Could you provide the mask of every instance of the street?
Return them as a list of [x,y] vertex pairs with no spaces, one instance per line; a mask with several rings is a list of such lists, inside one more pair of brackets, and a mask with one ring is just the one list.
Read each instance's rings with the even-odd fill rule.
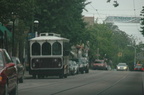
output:
[[30,77],[25,77],[24,83],[19,83],[19,89],[18,91],[19,95],[144,95],[143,89],[144,73],[144,72],[126,71],[111,71],[93,70],[89,70],[91,71],[87,74],[80,74],[72,76],[68,76],[68,78],[60,79],[57,77],[47,77],[43,79],[33,79],[29,76]]

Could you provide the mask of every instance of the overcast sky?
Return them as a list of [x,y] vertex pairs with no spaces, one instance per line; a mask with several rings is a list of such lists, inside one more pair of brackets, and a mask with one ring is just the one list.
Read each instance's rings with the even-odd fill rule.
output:
[[140,11],[142,10],[142,6],[144,6],[144,0],[118,0],[116,1],[120,4],[119,5],[118,7],[114,7],[113,4],[114,0],[110,0],[112,1],[109,3],[107,3],[107,0],[87,0],[87,2],[91,2],[91,4],[87,5],[86,8],[88,11],[89,12],[83,11],[83,15],[90,16],[94,16],[100,19],[103,18],[104,20],[104,17],[109,16],[135,16],[133,17],[137,16],[140,16]]
[[[88,11],[83,11],[83,15],[88,16],[94,16],[96,20],[97,18],[100,23],[104,21],[107,16],[117,16],[134,17],[139,17],[140,15],[141,9],[142,11],[142,6],[144,6],[144,0],[110,0],[112,1],[109,3],[107,3],[107,0],[87,0],[87,2],[91,2],[91,4],[87,5],[86,8]],[[127,34],[135,36],[139,41],[143,41],[144,43],[144,38],[139,31],[140,28],[139,24],[133,25],[130,24],[126,26],[127,25],[117,24],[119,25],[119,29],[120,29],[126,32]],[[113,6],[114,2],[115,1],[117,1],[119,4],[118,8]]]

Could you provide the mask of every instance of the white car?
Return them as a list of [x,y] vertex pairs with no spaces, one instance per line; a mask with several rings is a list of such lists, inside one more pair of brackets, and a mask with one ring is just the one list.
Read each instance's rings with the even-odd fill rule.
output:
[[79,70],[79,66],[74,60],[73,62],[74,70],[74,74],[78,74]]
[[129,69],[128,65],[125,63],[119,63],[117,66],[117,71],[128,71]]

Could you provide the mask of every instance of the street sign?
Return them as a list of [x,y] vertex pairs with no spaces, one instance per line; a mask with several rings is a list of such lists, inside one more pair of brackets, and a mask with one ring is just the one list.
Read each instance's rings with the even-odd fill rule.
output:
[[122,56],[122,52],[119,52],[118,55],[118,57],[121,57]]
[[28,33],[28,39],[31,39],[35,37],[35,33]]

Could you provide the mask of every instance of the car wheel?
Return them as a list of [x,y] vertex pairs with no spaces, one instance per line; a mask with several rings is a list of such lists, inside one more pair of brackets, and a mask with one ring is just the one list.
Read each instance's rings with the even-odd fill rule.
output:
[[77,70],[76,74],[79,74],[79,71]]
[[87,68],[86,73],[89,73],[89,69],[88,70]]
[[67,78],[67,74],[66,75],[65,73],[64,78]]
[[60,78],[62,79],[64,76],[63,74],[60,74],[59,77]]
[[17,83],[15,89],[10,92],[9,95],[18,95],[18,85]]
[[36,75],[34,74],[31,76],[35,79],[36,79]]
[[23,83],[24,76],[23,78],[23,76],[19,79],[19,83]]
[[81,74],[84,74],[84,71],[82,69]]
[[4,95],[8,95],[8,88],[6,83],[5,88]]
[[42,75],[38,75],[38,79],[42,79],[43,78]]

